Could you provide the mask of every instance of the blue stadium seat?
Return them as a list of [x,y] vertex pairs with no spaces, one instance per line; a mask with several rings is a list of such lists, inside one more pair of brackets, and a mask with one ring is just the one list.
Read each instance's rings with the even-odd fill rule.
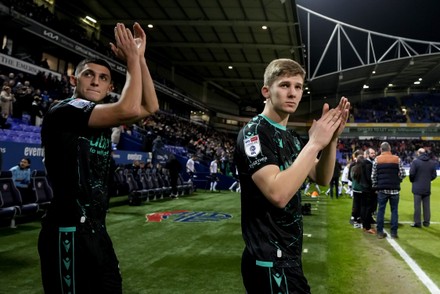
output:
[[4,204],[4,207],[14,207],[16,210],[16,215],[24,215],[36,213],[39,209],[39,205],[35,201],[31,203],[24,203],[21,196],[20,192],[15,185],[13,180],[11,171],[1,171],[0,176],[0,191],[2,195],[2,200]]
[[40,208],[46,208],[51,202],[53,198],[53,191],[48,181],[46,176],[46,172],[42,170],[34,170],[31,175],[31,183],[33,192],[35,193],[36,201]]
[[140,205],[142,202],[147,200],[149,196],[149,190],[143,188],[131,171],[127,171],[126,176],[126,180],[128,184],[129,188],[129,193],[128,197],[129,201],[129,205]]
[[11,220],[11,224],[10,225],[11,227],[15,227],[15,217],[18,211],[17,207],[12,203],[12,204],[8,202],[8,199],[6,199],[6,202],[3,198],[3,195],[0,191],[0,218],[6,218]]

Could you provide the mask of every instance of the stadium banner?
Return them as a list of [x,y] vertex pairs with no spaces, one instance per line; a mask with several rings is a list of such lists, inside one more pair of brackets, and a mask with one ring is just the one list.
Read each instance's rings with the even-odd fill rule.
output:
[[[0,150],[2,157],[2,163],[1,170],[8,170],[12,167],[18,164],[21,159],[25,157],[30,158],[31,162],[31,169],[44,170],[44,165],[43,161],[44,155],[44,148],[39,144],[22,143],[5,141],[0,141]],[[146,152],[128,151],[114,150],[113,154],[116,164],[124,165],[131,164],[135,160],[143,161],[146,162],[151,159],[151,155]]]
[[32,170],[36,169],[40,170],[44,170],[43,158],[44,156],[44,150],[40,144],[22,143],[13,142],[5,141],[0,141],[0,151],[2,154],[2,163],[1,170],[9,170],[10,168],[19,164],[20,160],[25,157],[29,158],[31,161],[31,168]]
[[10,56],[0,53],[0,64],[14,69],[34,75],[36,75],[40,72],[44,72],[46,76],[50,74],[55,77],[59,80],[61,80],[61,74],[58,73],[38,66]]
[[113,157],[117,165],[123,165],[132,164],[134,160],[145,162],[151,161],[151,154],[146,152],[132,151],[113,150]]
[[419,140],[427,137],[435,139],[440,137],[440,123],[347,123],[343,133],[340,137],[366,137],[382,139],[394,139],[396,140],[413,139]]
[[[412,140],[432,140],[436,141],[440,140],[440,123],[347,123],[345,128],[340,137],[343,138],[373,139],[374,138],[382,140],[403,140],[407,139]],[[311,126],[311,122],[289,122],[288,127],[296,129],[294,130],[306,139],[308,135],[308,131]]]
[[26,16],[21,14],[14,10],[7,7],[0,3],[0,11],[4,13],[12,15],[16,19],[26,24],[22,29],[37,36],[47,40],[55,44],[73,52],[87,58],[95,58],[99,57],[107,61],[113,70],[121,74],[125,75],[126,67],[120,63],[114,60],[103,54],[97,52],[85,46],[42,24]]

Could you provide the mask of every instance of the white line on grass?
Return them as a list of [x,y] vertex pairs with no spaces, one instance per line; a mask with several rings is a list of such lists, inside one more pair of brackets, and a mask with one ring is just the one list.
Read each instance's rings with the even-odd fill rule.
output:
[[[412,224],[415,222],[409,221],[399,221],[399,224]],[[440,222],[432,222],[431,220],[430,224],[440,224]]]
[[[390,237],[385,238],[387,239],[387,240],[390,244],[399,254],[410,267],[416,275],[430,292],[434,294],[440,294],[440,290],[438,287],[426,274],[417,264],[403,249],[395,240]],[[388,235],[389,237],[389,233],[384,230]]]

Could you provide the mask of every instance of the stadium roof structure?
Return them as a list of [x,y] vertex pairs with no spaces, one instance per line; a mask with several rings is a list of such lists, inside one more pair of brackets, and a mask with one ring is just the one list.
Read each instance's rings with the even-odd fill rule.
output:
[[[185,1],[167,0],[141,1],[137,0],[115,1],[78,0],[80,1],[57,1],[56,6],[64,11],[94,18],[100,26],[102,33],[113,39],[113,29],[117,21],[128,25],[136,21],[145,28],[148,40],[147,49],[149,56],[160,64],[174,68],[175,72],[192,78],[200,84],[206,83],[208,87],[238,104],[262,104],[261,87],[264,70],[270,60],[278,58],[293,58],[303,64],[303,52],[294,2],[275,0],[228,0],[216,1],[194,0]],[[148,25],[154,26],[148,29]]]
[[[159,64],[173,68],[176,72],[192,78],[241,106],[262,106],[261,86],[264,69],[268,62],[276,58],[292,58],[304,65],[308,73],[307,82],[308,92],[304,94],[312,100],[327,96],[358,95],[366,91],[380,95],[387,91],[426,91],[440,89],[440,43],[407,39],[369,31],[336,21],[295,4],[295,0],[227,0],[215,1],[195,0],[181,1],[175,0],[145,1],[135,0],[115,1],[79,0],[75,1],[56,1],[56,7],[76,15],[90,16],[98,22],[102,34],[113,40],[113,29],[116,22],[122,22],[127,25],[137,21],[145,28],[149,25],[154,26],[147,31],[149,57]],[[328,32],[328,37],[322,37],[323,32]],[[328,23],[324,27],[317,23]]]
[[[376,32],[353,26],[322,15],[298,5],[299,16],[305,19],[302,23],[303,38],[306,48],[312,48],[307,54],[308,82],[313,96],[340,95],[359,95],[359,93],[372,93],[385,96],[386,92],[393,92],[408,93],[417,92],[440,91],[440,42],[436,42],[406,38]],[[314,26],[319,18],[320,26]]]

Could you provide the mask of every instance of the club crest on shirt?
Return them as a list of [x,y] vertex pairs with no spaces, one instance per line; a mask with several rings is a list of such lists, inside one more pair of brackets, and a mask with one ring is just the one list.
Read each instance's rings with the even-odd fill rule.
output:
[[257,135],[253,136],[244,140],[244,144],[245,150],[246,155],[250,157],[256,157],[261,151],[261,149],[259,137],[260,136]]

